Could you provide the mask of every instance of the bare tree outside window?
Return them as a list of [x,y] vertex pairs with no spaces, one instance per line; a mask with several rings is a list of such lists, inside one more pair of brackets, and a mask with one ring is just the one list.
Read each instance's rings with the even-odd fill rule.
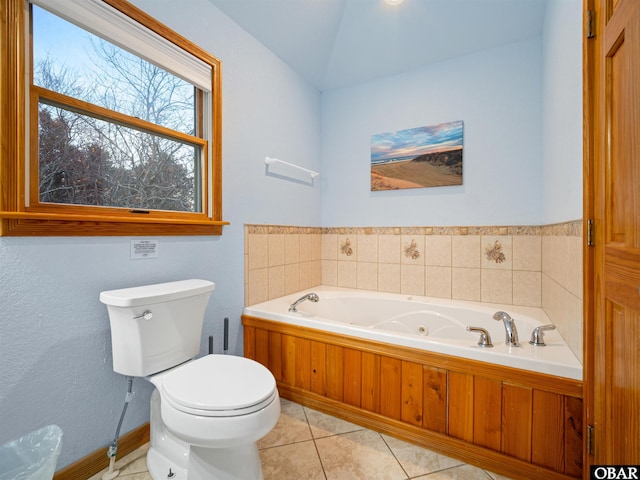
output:
[[[34,85],[65,96],[45,95],[40,97],[38,114],[39,202],[186,212],[200,212],[202,208],[200,194],[203,143],[189,140],[196,135],[197,89],[189,83],[153,64],[82,30],[40,9],[34,16],[34,45],[47,43],[46,27],[40,30],[38,19],[59,23],[59,28],[80,30],[84,36],[86,57],[90,62],[77,62],[77,56],[70,56],[54,46],[44,54],[34,53]],[[163,128],[149,128],[146,122]],[[67,101],[66,96],[79,101]]]

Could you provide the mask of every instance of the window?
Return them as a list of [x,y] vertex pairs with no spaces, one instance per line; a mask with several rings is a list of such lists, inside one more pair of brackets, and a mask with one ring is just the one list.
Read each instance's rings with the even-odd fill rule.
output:
[[0,74],[1,115],[0,128],[2,147],[0,205],[3,235],[157,235],[220,234],[224,223],[221,218],[220,67],[219,61],[123,0],[11,0],[3,2],[0,60],[9,67]]

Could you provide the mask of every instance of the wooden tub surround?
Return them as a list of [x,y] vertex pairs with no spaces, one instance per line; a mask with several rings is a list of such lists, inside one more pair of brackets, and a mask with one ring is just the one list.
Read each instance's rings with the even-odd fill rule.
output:
[[244,315],[244,355],[265,365],[275,375],[281,397],[402,439],[477,466],[517,479],[566,479],[582,477],[582,381],[554,376],[332,333]]

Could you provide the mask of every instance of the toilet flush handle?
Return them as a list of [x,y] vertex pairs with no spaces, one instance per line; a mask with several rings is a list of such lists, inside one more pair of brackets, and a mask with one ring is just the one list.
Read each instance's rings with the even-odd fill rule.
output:
[[138,320],[142,319],[147,320],[151,320],[153,316],[153,313],[149,310],[145,310],[141,315],[133,318],[134,320]]

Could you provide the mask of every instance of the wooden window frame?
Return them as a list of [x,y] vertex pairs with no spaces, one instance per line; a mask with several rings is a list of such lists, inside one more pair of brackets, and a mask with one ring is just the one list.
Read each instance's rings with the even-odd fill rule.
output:
[[[212,104],[209,158],[204,163],[202,175],[204,213],[154,211],[135,213],[125,209],[86,207],[76,205],[42,204],[32,207],[28,206],[28,190],[33,191],[35,179],[31,178],[32,185],[27,189],[26,180],[37,165],[38,159],[27,159],[27,142],[36,143],[37,156],[37,139],[30,138],[29,130],[33,128],[26,125],[27,108],[31,108],[30,118],[33,123],[39,95],[55,101],[50,92],[26,84],[25,75],[30,48],[25,18],[25,0],[4,0],[0,6],[0,64],[4,65],[0,73],[0,236],[101,236],[176,235],[221,235],[223,226],[229,223],[222,221],[221,109],[221,61],[124,0],[102,0],[107,4],[211,66],[212,72],[211,100]],[[207,141],[203,139],[201,145],[206,146]]]

